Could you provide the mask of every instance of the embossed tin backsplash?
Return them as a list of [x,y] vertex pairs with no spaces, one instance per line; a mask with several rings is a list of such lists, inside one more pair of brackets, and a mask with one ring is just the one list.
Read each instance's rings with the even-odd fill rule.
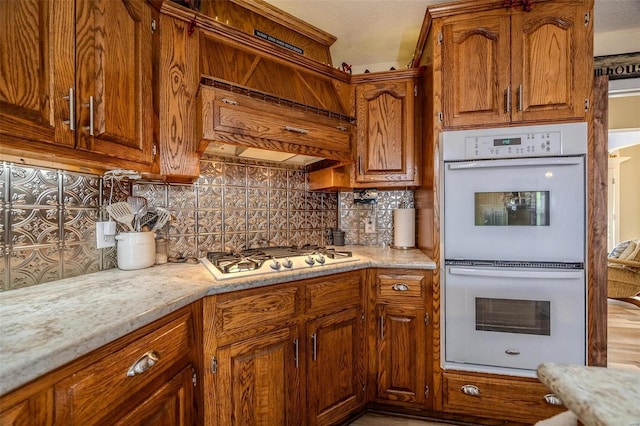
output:
[[[353,204],[353,193],[347,192],[340,193],[308,192],[308,174],[299,168],[257,162],[208,157],[201,161],[201,178],[191,186],[137,181],[130,189],[127,181],[114,182],[114,187],[100,176],[4,163],[0,163],[0,272],[0,290],[14,289],[117,267],[115,248],[97,249],[95,239],[95,222],[109,219],[103,206],[110,202],[125,201],[129,192],[146,197],[151,207],[163,206],[169,209],[173,218],[163,230],[169,241],[169,255],[175,257],[202,257],[207,250],[239,249],[269,243],[277,245],[327,244],[328,230],[338,227],[338,211],[340,211],[340,227],[346,230],[346,244],[391,244],[391,211],[406,194],[402,191],[380,191],[376,208]],[[371,214],[375,217],[376,233],[364,233],[364,226]]]

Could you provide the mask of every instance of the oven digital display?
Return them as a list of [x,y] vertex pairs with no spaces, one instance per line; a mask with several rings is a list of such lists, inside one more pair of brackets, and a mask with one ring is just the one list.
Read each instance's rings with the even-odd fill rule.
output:
[[494,147],[505,146],[521,145],[522,141],[521,142],[521,138],[501,138],[499,139],[494,139],[493,142]]

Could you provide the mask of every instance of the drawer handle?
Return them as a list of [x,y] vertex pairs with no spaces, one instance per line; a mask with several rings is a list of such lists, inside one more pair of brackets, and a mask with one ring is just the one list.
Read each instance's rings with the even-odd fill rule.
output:
[[544,401],[548,404],[556,406],[562,406],[563,404],[562,400],[557,396],[554,394],[548,394],[543,397]]
[[144,373],[147,371],[160,360],[159,354],[155,351],[149,351],[137,360],[129,369],[126,375],[130,377],[140,374]]
[[474,385],[464,385],[461,387],[461,391],[465,394],[471,396],[480,396],[480,391],[478,387]]
[[516,349],[509,349],[505,350],[505,353],[509,355],[515,356],[516,355],[520,355],[520,351],[519,351]]
[[224,103],[236,106],[240,105],[240,103],[234,100],[232,100],[227,98],[223,98],[220,100]]
[[409,291],[409,287],[407,284],[403,283],[397,283],[395,284],[394,284],[390,287],[395,291],[399,291],[403,292],[405,291]]
[[291,126],[285,126],[284,129],[286,131],[305,135],[309,133],[309,131],[305,129],[293,127]]
[[349,129],[347,127],[343,126],[336,126],[336,129],[341,131],[345,132]]

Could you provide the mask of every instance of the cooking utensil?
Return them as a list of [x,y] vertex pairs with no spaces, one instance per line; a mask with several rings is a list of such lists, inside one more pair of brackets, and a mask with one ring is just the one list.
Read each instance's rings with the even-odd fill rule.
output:
[[142,229],[145,225],[148,225],[150,231],[153,225],[157,219],[157,214],[154,212],[148,211],[140,220],[140,227],[141,231]]
[[140,231],[140,222],[142,218],[148,211],[148,206],[147,199],[143,197],[137,196],[128,196],[127,201],[130,205],[135,218],[135,223],[134,227],[135,231]]
[[115,202],[117,203],[110,204],[106,206],[107,211],[112,219],[121,224],[125,226],[129,230],[133,232],[135,231],[132,225],[132,221],[134,220],[135,216],[132,210],[130,205],[126,202]]
[[157,231],[157,230],[162,228],[168,221],[171,215],[169,211],[168,210],[161,207],[157,207],[156,210],[157,219],[152,229],[153,232]]

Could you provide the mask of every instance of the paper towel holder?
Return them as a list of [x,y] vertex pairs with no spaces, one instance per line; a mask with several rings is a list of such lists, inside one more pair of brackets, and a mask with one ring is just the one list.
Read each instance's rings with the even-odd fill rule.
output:
[[[393,243],[390,247],[394,249],[406,250],[415,248],[415,208],[400,208],[398,209],[394,209],[393,214],[394,229],[393,230]],[[397,221],[401,219],[402,226]],[[401,213],[404,217],[400,218]]]

